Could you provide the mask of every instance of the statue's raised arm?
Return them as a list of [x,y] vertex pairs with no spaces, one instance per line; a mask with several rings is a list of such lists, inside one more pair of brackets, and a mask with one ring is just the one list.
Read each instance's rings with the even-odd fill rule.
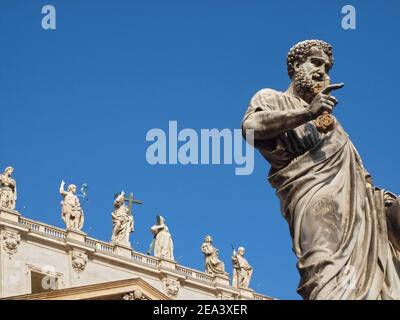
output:
[[62,180],[60,185],[59,192],[62,196],[66,196],[67,192],[65,190],[65,182],[66,181]]

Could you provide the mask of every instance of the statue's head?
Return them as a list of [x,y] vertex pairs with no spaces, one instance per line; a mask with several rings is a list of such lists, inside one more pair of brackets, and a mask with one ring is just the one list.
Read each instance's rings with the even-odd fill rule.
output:
[[124,204],[125,200],[125,194],[123,190],[120,194],[116,193],[115,195],[114,193],[114,207],[118,208],[119,207]]
[[208,243],[212,243],[212,239],[213,240],[211,236],[210,235],[206,235],[204,239],[204,242]]
[[11,176],[14,171],[14,168],[10,166],[8,167],[4,170],[4,174],[8,176]]
[[298,43],[291,48],[288,54],[287,61],[288,72],[289,76],[292,80],[294,88],[299,96],[306,100],[312,99],[316,94],[314,88],[317,82],[321,82],[329,80],[329,72],[333,65],[334,60],[331,45],[321,40],[307,40]]
[[68,187],[68,191],[73,193],[74,194],[75,194],[77,189],[76,185],[72,184],[71,183]]
[[158,225],[165,224],[165,218],[163,216],[159,215],[158,214],[156,218],[157,222]]
[[245,248],[243,247],[239,247],[238,250],[238,254],[242,255],[242,257],[245,253]]

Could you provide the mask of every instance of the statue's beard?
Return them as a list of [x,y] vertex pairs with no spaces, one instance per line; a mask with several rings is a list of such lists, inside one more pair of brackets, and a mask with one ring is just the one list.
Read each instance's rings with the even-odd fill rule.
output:
[[294,81],[294,86],[296,91],[300,96],[302,98],[306,101],[309,101],[313,99],[315,95],[315,91],[314,90],[316,83],[309,74],[306,73],[303,67],[300,67],[298,71],[297,71],[293,81]]

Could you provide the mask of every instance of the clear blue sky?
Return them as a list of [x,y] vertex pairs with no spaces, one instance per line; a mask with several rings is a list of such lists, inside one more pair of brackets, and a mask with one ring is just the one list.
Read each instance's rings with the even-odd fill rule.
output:
[[[86,219],[84,229],[90,236],[110,241],[113,194],[121,190],[132,191],[145,204],[135,209],[136,229],[130,240],[138,251],[145,252],[152,238],[149,228],[154,222],[157,212],[165,216],[175,242],[175,255],[181,264],[203,270],[203,258],[200,248],[204,235],[210,232],[230,272],[231,244],[246,246],[248,259],[255,269],[252,286],[256,291],[282,299],[298,299],[296,288],[299,280],[287,225],[280,213],[278,201],[266,179],[269,166],[257,153],[255,172],[249,176],[235,176],[233,165],[209,166],[151,166],[146,162],[145,153],[149,143],[145,141],[146,132],[153,128],[167,129],[169,120],[177,120],[180,128],[238,128],[250,98],[259,89],[266,87],[284,90],[288,84],[285,60],[289,48],[298,41],[311,38],[320,38],[333,43],[336,63],[332,72],[332,81],[345,82],[345,88],[335,93],[340,101],[335,113],[347,130],[378,185],[400,193],[398,130],[400,115],[398,97],[399,52],[400,6],[398,1],[350,1],[357,8],[357,30],[341,29],[341,8],[349,1],[288,1],[186,0],[106,1],[50,0],[44,1],[0,0],[0,107],[0,169],[13,164],[19,190],[18,209],[27,217],[61,227],[59,186],[61,179],[79,185],[89,183],[90,200],[85,205]],[[41,7],[46,4],[55,5],[57,12],[57,30],[47,32],[41,28]]]

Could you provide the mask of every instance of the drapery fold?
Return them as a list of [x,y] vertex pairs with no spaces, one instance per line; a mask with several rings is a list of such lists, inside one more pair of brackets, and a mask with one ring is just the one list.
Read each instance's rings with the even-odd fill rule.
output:
[[302,279],[297,292],[307,299],[400,299],[400,289],[398,253],[389,240],[384,199],[384,191],[373,187],[367,183],[366,176],[360,157],[342,127],[337,122],[336,129],[321,137],[320,141],[310,150],[294,159],[285,168],[278,170],[271,169],[269,180],[276,191],[281,203],[281,211],[288,222],[293,241],[293,248],[298,259],[298,268]]

